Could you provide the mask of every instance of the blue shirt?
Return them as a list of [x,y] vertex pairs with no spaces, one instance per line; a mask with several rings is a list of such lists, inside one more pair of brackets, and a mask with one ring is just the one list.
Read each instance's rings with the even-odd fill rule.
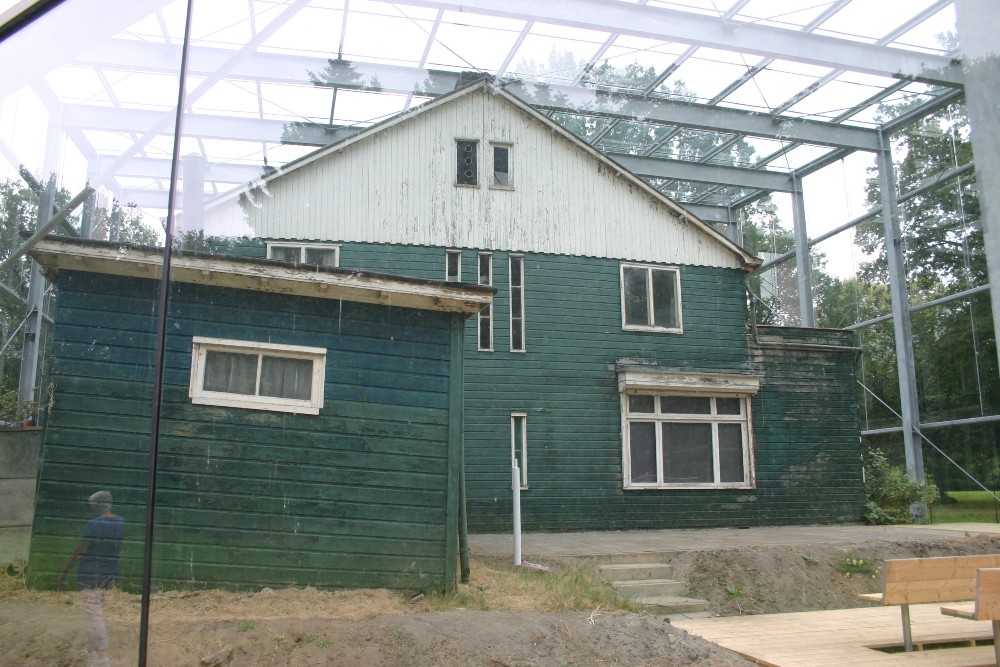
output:
[[77,576],[77,583],[82,588],[98,588],[111,586],[119,574],[120,568],[120,551],[124,536],[124,519],[119,516],[100,516],[89,520],[84,529],[81,539],[87,543],[86,552],[81,556]]

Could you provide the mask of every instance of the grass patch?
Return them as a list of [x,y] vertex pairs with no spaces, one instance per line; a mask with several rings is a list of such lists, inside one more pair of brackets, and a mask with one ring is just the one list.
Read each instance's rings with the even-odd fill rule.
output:
[[932,523],[954,523],[965,522],[988,523],[997,523],[1000,512],[994,499],[986,491],[950,491],[945,494],[956,502],[935,504],[931,508],[930,518]]
[[866,577],[875,578],[879,571],[873,560],[861,558],[852,554],[845,554],[840,557],[836,565],[837,571],[849,578],[853,576],[858,577]]

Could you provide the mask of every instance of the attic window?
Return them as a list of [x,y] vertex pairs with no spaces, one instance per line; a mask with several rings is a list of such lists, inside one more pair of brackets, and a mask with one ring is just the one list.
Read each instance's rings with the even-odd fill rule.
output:
[[200,337],[194,337],[192,343],[192,360],[189,394],[194,404],[317,415],[323,403],[326,349],[319,348]]
[[492,145],[493,159],[493,174],[492,187],[503,188],[510,188],[512,184],[511,180],[510,163],[510,146],[504,145]]
[[457,164],[456,183],[459,185],[478,185],[478,176],[477,153],[478,142],[457,140]]

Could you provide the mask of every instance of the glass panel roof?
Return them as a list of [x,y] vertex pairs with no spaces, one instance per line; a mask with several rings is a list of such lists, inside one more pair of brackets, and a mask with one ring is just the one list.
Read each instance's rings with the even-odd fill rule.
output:
[[[212,191],[232,191],[240,172],[225,165],[260,166],[297,158],[317,146],[379,121],[454,89],[462,72],[502,76],[502,84],[518,77],[531,87],[533,100],[556,122],[607,153],[786,172],[808,164],[832,150],[866,145],[861,134],[846,140],[806,125],[802,136],[774,129],[802,120],[869,129],[901,112],[904,105],[930,103],[953,88],[936,81],[901,84],[892,71],[874,71],[853,49],[860,45],[885,44],[932,59],[952,52],[955,16],[949,0],[847,0],[839,3],[802,0],[608,0],[609,11],[622,4],[635,11],[564,17],[561,4],[537,3],[530,13],[516,8],[478,8],[458,1],[302,0],[195,0],[187,106],[193,116],[182,151],[203,156]],[[148,178],[148,165],[131,166],[130,157],[170,157],[173,144],[163,120],[175,106],[186,3],[181,0],[138,0],[125,11],[87,25],[88,40],[47,54],[15,35],[2,45],[32,64],[0,81],[0,169],[10,176],[23,163],[40,175],[45,157],[35,135],[13,132],[13,114],[35,118],[40,129],[52,113],[62,119],[67,136],[63,159],[116,163],[124,171],[110,180],[122,189],[166,189],[165,178]],[[687,183],[668,187],[682,201],[698,196],[725,206],[751,193],[729,183],[706,189]],[[657,32],[656,12],[680,12],[702,21],[685,33]],[[734,25],[771,31],[759,45],[747,46],[730,37]],[[810,36],[822,34],[824,41],[800,47],[780,35]],[[36,73],[48,89],[23,88]],[[624,94],[594,97],[594,89]],[[56,9],[49,24],[58,25],[61,14]],[[786,154],[761,162],[785,148]]]

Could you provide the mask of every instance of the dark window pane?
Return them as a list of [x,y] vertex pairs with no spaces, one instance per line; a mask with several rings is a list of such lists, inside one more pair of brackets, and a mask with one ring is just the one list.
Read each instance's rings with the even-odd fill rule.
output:
[[510,282],[512,286],[522,286],[522,258],[518,257],[510,257]]
[[494,185],[505,186],[510,186],[509,167],[509,149],[506,147],[494,147],[493,153],[494,167]]
[[254,354],[243,354],[210,350],[206,352],[205,374],[203,386],[204,390],[237,394],[250,395],[255,395],[257,364],[258,355]]
[[662,423],[664,483],[714,483],[712,448],[712,424],[686,424]]
[[657,483],[657,472],[655,438],[655,424],[651,422],[629,422],[630,469],[630,480],[634,483]]
[[645,326],[649,324],[647,289],[647,270],[625,267],[623,271],[623,279],[625,318],[625,323],[631,325],[638,325]]
[[300,260],[300,248],[291,246],[270,246],[271,258],[277,260],[292,263],[298,263]]
[[653,303],[653,322],[657,327],[676,328],[678,324],[677,312],[675,271],[653,270],[652,275]]
[[491,323],[491,318],[487,308],[480,313],[479,320],[479,348],[486,349],[492,348]]
[[511,290],[511,309],[513,317],[520,317],[522,310],[521,290],[519,288]]
[[479,285],[492,285],[492,280],[491,271],[492,257],[489,255],[479,255]]
[[329,248],[313,248],[305,247],[305,263],[315,265],[332,267],[336,265],[336,250]]
[[655,412],[655,397],[650,395],[628,395],[628,409],[630,412],[651,413]]
[[311,399],[313,361],[308,359],[298,359],[263,356],[261,370],[260,395],[283,398],[302,400],[307,400]]
[[523,331],[521,321],[512,321],[511,340],[511,346],[513,350],[524,350]]
[[721,482],[730,482],[737,483],[745,481],[745,476],[743,456],[743,442],[742,427],[738,424],[719,424],[719,457]]
[[460,277],[460,268],[461,252],[446,251],[446,280],[450,282],[457,282]]
[[724,415],[740,415],[741,411],[742,399],[734,398],[716,398],[717,414]]
[[457,172],[456,181],[458,184],[477,185],[477,157],[476,142],[457,141]]
[[706,397],[666,396],[661,396],[661,411],[665,413],[678,414],[710,414],[711,410],[710,398]]

